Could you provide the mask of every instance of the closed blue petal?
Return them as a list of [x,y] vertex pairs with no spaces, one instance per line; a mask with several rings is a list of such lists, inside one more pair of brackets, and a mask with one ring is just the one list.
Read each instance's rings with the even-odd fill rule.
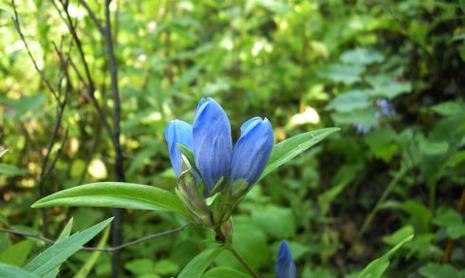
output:
[[241,135],[245,134],[248,130],[249,128],[253,128],[256,124],[260,123],[263,120],[259,117],[254,117],[250,119],[243,123],[240,129],[241,133]]
[[187,123],[183,121],[178,120],[175,120],[168,122],[168,123],[165,129],[165,138],[168,144],[170,160],[173,168],[177,176],[179,177],[181,173],[182,169],[182,161],[181,152],[177,144],[182,144],[191,150],[192,150],[193,135],[193,131],[192,126]]
[[231,176],[234,181],[242,179],[245,179],[250,185],[256,182],[260,177],[272,151],[274,142],[274,134],[271,124],[267,118],[263,120],[257,117],[249,120],[242,125],[241,130],[241,135],[234,148],[233,156],[231,166]]
[[277,253],[276,268],[276,274],[277,278],[295,278],[297,277],[295,264],[294,263],[291,252],[286,242],[286,241],[283,240],[279,248],[278,255]]
[[197,108],[193,126],[193,150],[195,162],[199,170],[204,182],[206,196],[211,191],[219,180],[223,177],[224,182],[230,178],[230,170],[232,151],[232,143],[230,122],[226,114],[220,105],[209,97],[207,100],[201,100],[201,104]]

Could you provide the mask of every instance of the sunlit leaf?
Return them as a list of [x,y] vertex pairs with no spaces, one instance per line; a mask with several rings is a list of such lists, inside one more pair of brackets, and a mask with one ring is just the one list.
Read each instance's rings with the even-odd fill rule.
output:
[[145,185],[128,183],[114,182],[102,182],[83,185],[57,192],[39,200],[32,205],[33,208],[38,208],[54,206],[77,206],[100,207],[125,208],[151,210],[165,210],[187,215],[186,211],[183,205],[176,195],[168,191],[156,187]]
[[261,179],[287,162],[311,147],[321,141],[328,136],[340,130],[339,128],[325,128],[300,134],[293,137],[287,139],[275,145],[271,154],[268,162],[266,166],[260,179]]
[[114,218],[110,218],[95,225],[81,232],[76,233],[62,241],[55,243],[39,255],[33,259],[25,266],[25,270],[32,272],[37,275],[44,275],[53,270],[75,253],[80,250],[82,246],[93,238],[107,226]]

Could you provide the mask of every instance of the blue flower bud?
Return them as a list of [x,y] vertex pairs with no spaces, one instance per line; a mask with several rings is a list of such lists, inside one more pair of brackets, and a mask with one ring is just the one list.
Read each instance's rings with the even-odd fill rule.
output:
[[207,196],[222,177],[223,179],[223,184],[230,178],[230,170],[232,150],[232,143],[230,122],[226,114],[220,105],[209,97],[208,99],[202,99],[199,104],[196,112],[193,127],[193,150],[195,162],[204,182],[204,192]]
[[276,274],[277,278],[293,278],[297,277],[295,264],[294,264],[293,260],[292,255],[286,241],[283,240],[279,248],[278,255],[277,253],[276,268]]
[[168,123],[165,129],[165,138],[168,144],[170,160],[173,168],[177,176],[179,177],[182,171],[182,161],[181,152],[177,144],[182,144],[188,148],[192,150],[193,135],[192,126],[187,123],[183,121],[178,120],[175,120],[168,122]]
[[274,142],[274,134],[271,124],[267,118],[263,120],[259,117],[254,117],[244,123],[241,127],[241,135],[238,141],[235,145],[231,164],[231,176],[233,181],[245,179],[249,185],[254,184],[260,177],[272,151]]

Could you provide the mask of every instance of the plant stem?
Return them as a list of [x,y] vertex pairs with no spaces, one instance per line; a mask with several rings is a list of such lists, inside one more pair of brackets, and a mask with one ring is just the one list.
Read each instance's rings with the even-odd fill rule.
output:
[[259,276],[245,260],[232,246],[228,246],[226,247],[234,256],[249,273],[254,277],[258,278]]
[[379,209],[381,205],[389,195],[395,187],[401,178],[405,175],[407,171],[407,167],[401,167],[398,174],[394,177],[388,185],[373,209],[365,219],[359,233],[358,238],[359,239],[363,236],[366,231],[366,230],[371,223]]
[[[446,248],[443,255],[442,262],[443,264],[447,264],[450,262],[452,254],[455,244],[455,240],[451,238],[449,238],[447,242]],[[458,206],[458,210],[461,215],[465,210],[465,187],[462,191],[462,193],[460,201]]]

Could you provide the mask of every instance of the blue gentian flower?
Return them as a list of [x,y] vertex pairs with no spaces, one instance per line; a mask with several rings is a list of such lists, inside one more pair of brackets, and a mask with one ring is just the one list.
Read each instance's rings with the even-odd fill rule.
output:
[[179,177],[181,173],[182,165],[182,161],[181,152],[177,144],[181,144],[185,146],[190,149],[192,149],[193,136],[192,131],[192,126],[187,123],[183,121],[177,120],[173,120],[168,123],[165,129],[165,138],[168,144],[170,160],[173,168],[177,176]]
[[225,112],[219,104],[211,98],[207,100],[201,100],[198,106],[194,120],[193,131],[193,151],[196,165],[201,173],[204,183],[209,192],[218,183],[222,177],[222,185],[230,178],[231,156],[233,151],[232,142],[230,122]]
[[277,278],[296,278],[297,276],[296,269],[292,256],[290,249],[285,240],[283,240],[279,248],[276,261],[276,274]]
[[260,177],[272,150],[274,136],[272,126],[268,119],[263,120],[259,117],[254,117],[244,123],[241,127],[241,135],[234,148],[234,151],[232,159],[231,174],[233,180],[238,180],[245,179],[248,184],[254,184]]
[[268,119],[263,119],[255,117],[245,122],[241,127],[241,135],[233,150],[230,122],[223,108],[212,98],[201,99],[195,113],[193,127],[186,123],[178,120],[170,121],[165,131],[165,137],[168,143],[171,163],[178,176],[182,165],[181,153],[176,144],[182,143],[193,152],[196,165],[204,184],[204,194],[208,197],[214,188],[221,190],[227,184],[232,184],[236,181],[245,181],[249,186],[255,183],[261,175],[268,160],[274,144],[274,134],[271,124]]

